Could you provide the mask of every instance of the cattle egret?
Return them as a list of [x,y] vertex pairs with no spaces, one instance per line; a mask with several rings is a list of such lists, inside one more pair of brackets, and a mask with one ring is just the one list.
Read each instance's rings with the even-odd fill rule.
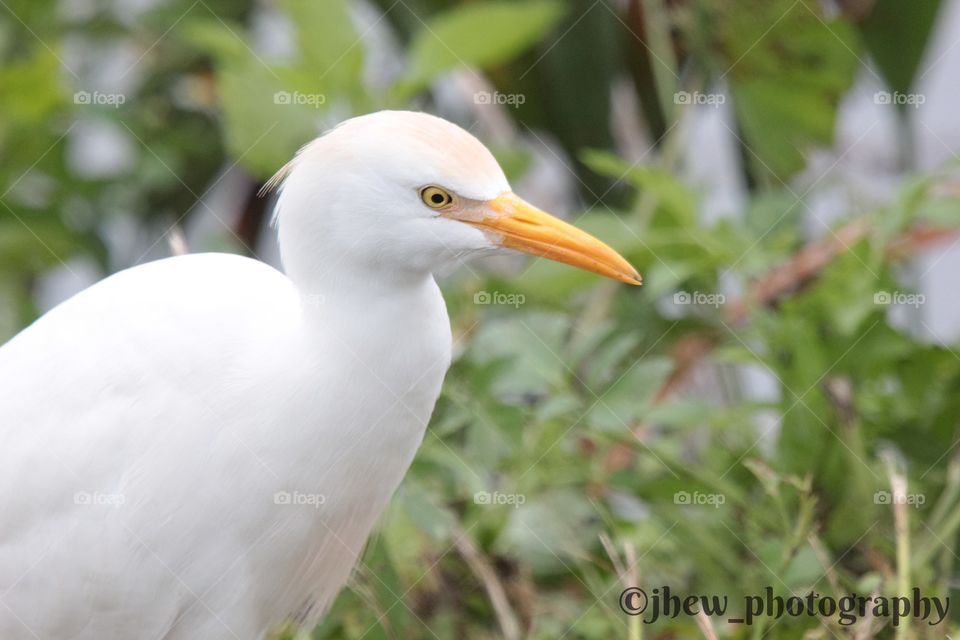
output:
[[414,112],[381,112],[351,119],[306,146],[269,184],[278,188],[277,225],[284,272],[236,254],[195,254],[160,260],[119,272],[58,306],[0,348],[0,638],[218,640],[259,638],[286,619],[313,625],[345,583],[374,524],[403,477],[421,441],[451,358],[451,335],[445,305],[432,274],[470,256],[509,248],[567,263],[628,283],[640,284],[640,276],[620,255],[593,237],[531,206],[512,193],[499,164],[482,144],[463,129],[436,117]]

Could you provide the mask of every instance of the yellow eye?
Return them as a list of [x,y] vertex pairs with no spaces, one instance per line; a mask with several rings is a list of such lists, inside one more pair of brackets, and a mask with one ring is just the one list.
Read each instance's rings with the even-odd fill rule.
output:
[[427,186],[420,191],[420,195],[423,202],[429,207],[435,209],[440,209],[450,204],[453,199],[449,192],[437,186]]

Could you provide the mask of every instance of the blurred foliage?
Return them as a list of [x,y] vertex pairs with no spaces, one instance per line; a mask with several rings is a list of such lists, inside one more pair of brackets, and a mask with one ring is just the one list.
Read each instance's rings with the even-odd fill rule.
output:
[[[877,0],[876,4],[861,25],[867,49],[893,90],[903,93],[909,92],[925,49],[926,42],[934,25],[941,4],[940,0],[929,0],[910,6],[909,14],[905,13],[906,7],[895,0]],[[896,42],[896,46],[889,45]]]
[[[814,0],[634,0],[624,3],[577,0],[382,0],[372,13],[344,0],[249,2],[170,0],[129,16],[108,3],[6,0],[0,31],[0,334],[8,335],[37,315],[32,300],[37,276],[83,255],[107,272],[144,258],[110,253],[109,233],[121,220],[153,238],[175,222],[187,223],[226,169],[239,165],[250,177],[244,206],[256,212],[255,189],[305,141],[349,114],[391,107],[433,108],[454,70],[471,67],[499,92],[524,95],[524,103],[506,111],[520,132],[547,131],[573,159],[586,211],[577,224],[614,243],[645,274],[646,286],[632,291],[555,264],[537,260],[519,276],[454,279],[446,285],[459,353],[424,444],[353,581],[313,638],[525,638],[701,637],[694,620],[680,617],[643,629],[617,609],[622,582],[739,598],[770,585],[777,594],[902,593],[904,585],[952,596],[960,511],[960,465],[954,451],[960,413],[960,357],[946,345],[930,344],[891,321],[890,307],[874,303],[877,292],[900,291],[896,239],[917,225],[956,226],[960,205],[937,174],[915,177],[893,204],[861,217],[869,229],[817,274],[770,304],[748,304],[746,318],[734,318],[720,295],[720,281],[759,282],[803,247],[805,206],[787,185],[813,147],[830,144],[839,99],[850,88],[862,59],[872,56],[893,90],[911,85],[936,14],[936,1],[906,13],[901,2],[878,0],[862,15],[827,15]],[[687,109],[678,92],[728,92],[751,200],[740,216],[707,227],[699,220],[699,195],[675,177],[679,123]],[[609,87],[624,80],[637,97],[654,153],[637,165],[618,158]],[[872,637],[870,630],[801,618],[762,621],[750,628],[716,622],[720,638]],[[132,150],[128,162],[99,173],[72,157],[78,129],[106,125]],[[925,503],[906,510],[906,527],[896,532],[891,506],[877,499],[901,475]],[[697,353],[695,370],[714,389],[665,393],[689,350]],[[270,49],[255,27],[268,14],[283,21],[290,40]],[[404,55],[373,51],[368,38],[379,29],[391,30]],[[231,250],[243,251],[257,239],[259,224],[228,236]],[[513,305],[474,305],[476,290],[509,295]],[[898,637],[938,637],[948,630],[919,625],[898,631]],[[751,394],[749,373],[767,372],[773,393]],[[723,505],[682,504],[682,495],[723,495]],[[77,98],[94,92],[125,97],[119,106]],[[717,304],[672,305],[679,290]],[[111,65],[113,84],[99,85],[94,63]],[[509,148],[501,156],[518,174],[526,164]]]

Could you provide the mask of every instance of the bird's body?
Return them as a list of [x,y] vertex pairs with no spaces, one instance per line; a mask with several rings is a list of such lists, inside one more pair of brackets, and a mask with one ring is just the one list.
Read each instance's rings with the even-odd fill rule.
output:
[[[4,521],[0,534],[0,577],[8,612],[0,608],[0,637],[82,638],[252,638],[286,615],[318,614],[347,578],[376,519],[405,472],[422,437],[450,357],[449,329],[443,302],[431,277],[412,289],[347,302],[301,297],[285,276],[260,262],[233,256],[208,254],[168,259],[119,273],[51,312],[0,350],[0,499]],[[30,437],[11,427],[30,424]]]
[[[56,308],[0,348],[0,637],[86,640],[258,638],[286,618],[313,623],[345,583],[372,528],[407,469],[421,441],[450,360],[451,339],[445,306],[432,273],[466,255],[529,242],[528,250],[636,282],[632,268],[594,239],[533,209],[512,195],[499,167],[483,146],[456,126],[423,114],[385,112],[352,120],[307,147],[287,170],[278,208],[284,273],[250,259],[216,253],[176,257],[121,271]],[[413,156],[390,161],[385,134]]]

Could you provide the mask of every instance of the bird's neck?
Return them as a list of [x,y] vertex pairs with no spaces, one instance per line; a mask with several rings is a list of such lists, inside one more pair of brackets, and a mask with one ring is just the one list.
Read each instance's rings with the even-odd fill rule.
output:
[[361,267],[348,261],[307,265],[289,264],[285,261],[285,273],[296,287],[305,306],[335,305],[339,308],[360,311],[408,303],[426,294],[431,295],[436,292],[436,285],[431,272],[388,271]]
[[310,300],[335,302],[351,305],[407,298],[431,286],[435,287],[431,271],[411,264],[399,265],[385,257],[386,251],[378,251],[365,243],[366,238],[357,237],[358,230],[353,226],[330,223],[324,226],[309,223],[314,216],[312,209],[295,200],[288,205],[283,199],[289,195],[285,189],[280,202],[283,212],[278,231],[278,239],[284,271],[306,301]]
[[299,292],[306,350],[302,351],[308,361],[312,352],[319,366],[326,366],[332,354],[340,354],[334,361],[356,365],[355,370],[343,369],[341,375],[360,379],[372,374],[375,388],[386,385],[388,396],[404,397],[404,407],[414,407],[420,419],[418,429],[424,426],[438,394],[443,377],[450,363],[452,343],[450,325],[444,300],[432,274],[395,273],[391,275],[351,270],[339,266],[328,269],[321,278],[295,271],[288,275]]
[[445,305],[432,274],[424,270],[387,268],[382,265],[372,264],[346,249],[338,247],[322,248],[310,252],[302,251],[297,238],[286,244],[281,233],[281,249],[285,273],[298,292],[304,313],[307,318],[323,319],[321,324],[347,327],[374,317],[402,325],[408,318],[415,322],[416,316],[427,311],[441,313],[446,323]]

